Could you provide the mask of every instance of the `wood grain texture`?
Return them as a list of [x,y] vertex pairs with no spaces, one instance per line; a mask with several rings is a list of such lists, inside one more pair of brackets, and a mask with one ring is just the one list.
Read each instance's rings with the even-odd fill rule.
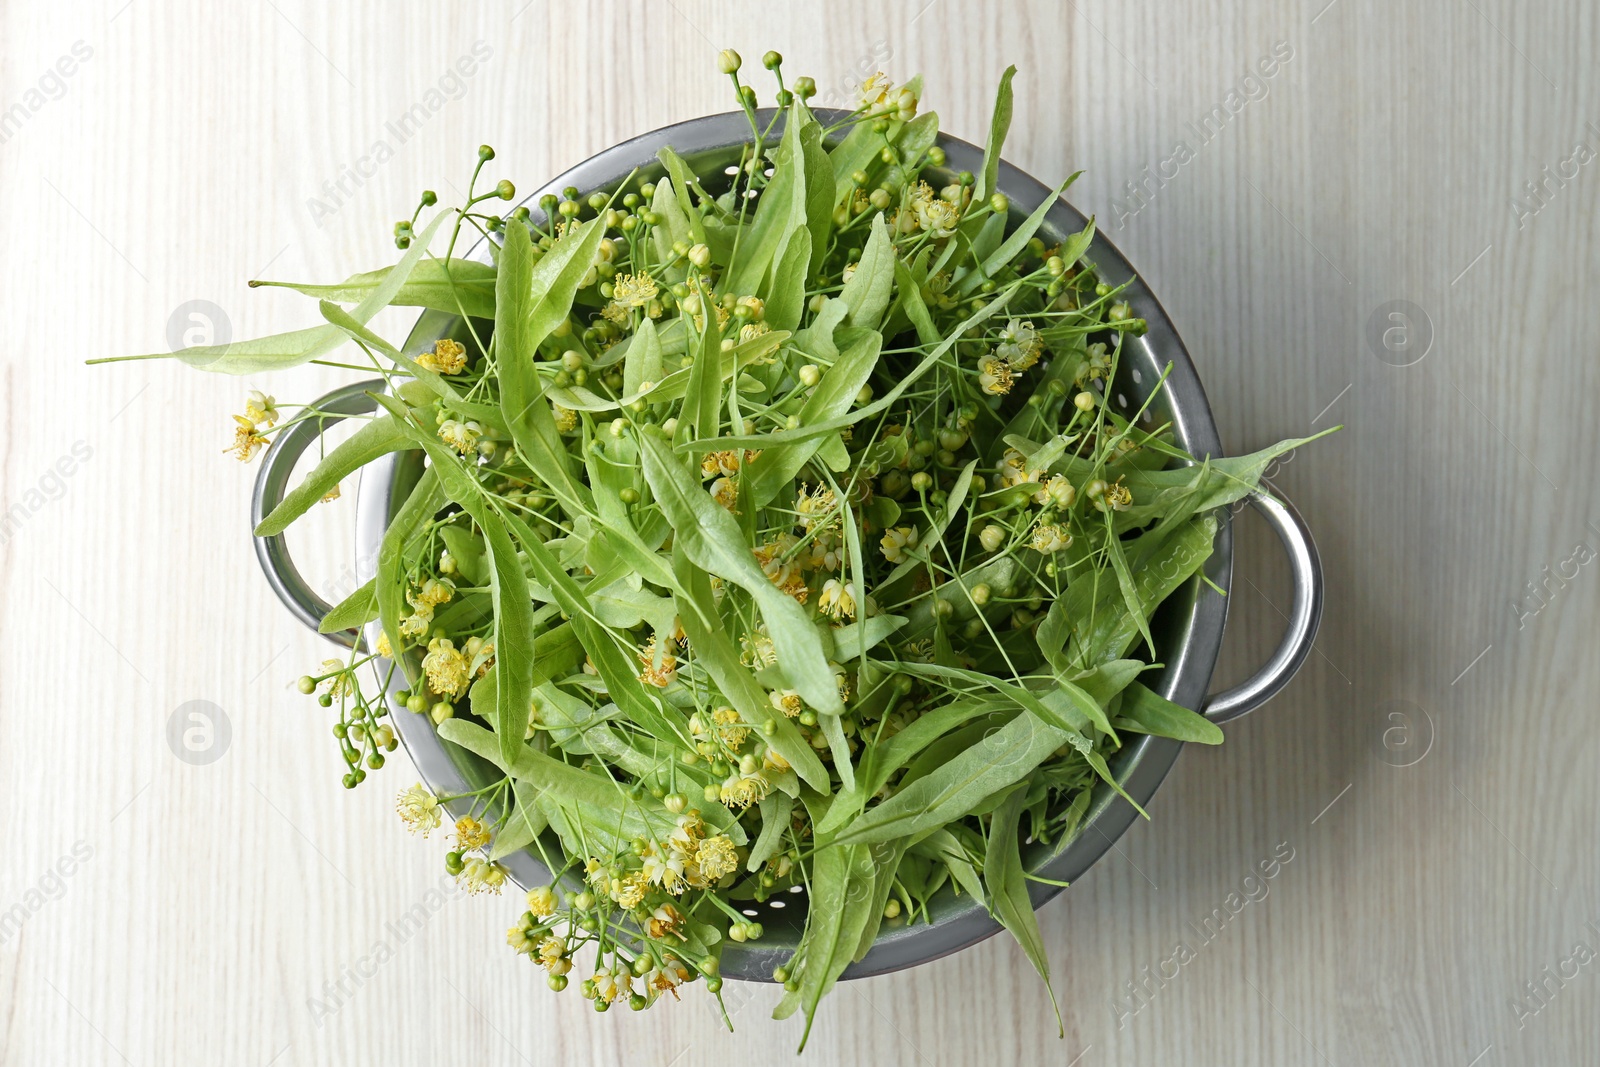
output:
[[[1000,939],[908,973],[842,985],[822,1010],[806,1059],[813,1064],[1580,1064],[1600,1058],[1600,962],[1570,963],[1576,944],[1600,951],[1596,696],[1600,686],[1600,432],[1596,431],[1600,160],[1558,171],[1580,142],[1600,151],[1599,10],[1580,0],[1118,2],[668,2],[235,5],[107,1],[0,6],[0,149],[0,274],[10,326],[0,365],[0,507],[24,509],[0,549],[0,923],[0,1063],[16,1064],[762,1063],[788,1061],[799,1028],[767,1020],[773,990],[728,987],[738,1031],[726,1034],[699,990],[678,1007],[599,1016],[500,946],[514,901],[440,898],[440,849],[404,837],[389,807],[405,766],[346,796],[325,719],[288,682],[327,653],[281,611],[255,569],[245,524],[250,474],[220,452],[246,383],[156,362],[86,369],[87,357],[167,348],[168,317],[187,300],[214,301],[237,338],[305,324],[312,310],[290,294],[245,290],[248,277],[326,280],[387,261],[389,227],[424,187],[451,188],[481,141],[500,149],[495,171],[530,186],[622,138],[728,106],[713,48],[778,49],[827,93],[880,66],[899,78],[921,71],[948,130],[981,141],[993,85],[1007,62],[1020,67],[1010,159],[1049,183],[1085,169],[1071,196],[1142,270],[1190,344],[1231,451],[1340,422],[1348,429],[1285,466],[1277,481],[1316,528],[1331,592],[1318,652],[1272,707],[1231,726],[1220,750],[1186,752],[1142,824],[1040,916],[1067,1024],[1061,1040],[1023,953]],[[1223,681],[1243,678],[1274,644],[1288,597],[1274,539],[1245,519]],[[182,763],[165,740],[170,716],[192,699],[223,709],[232,739],[213,764]],[[1397,299],[1421,309],[1427,356],[1403,368],[1368,342],[1374,311]],[[345,498],[298,540],[327,588],[347,579],[351,483]],[[388,130],[481,41],[489,56],[403,141]],[[269,383],[282,400],[305,401],[342,377],[307,368]],[[394,155],[357,183],[344,175],[382,139]],[[46,74],[78,42],[92,54],[64,79]],[[1270,77],[1241,81],[1274,48],[1289,52]]]

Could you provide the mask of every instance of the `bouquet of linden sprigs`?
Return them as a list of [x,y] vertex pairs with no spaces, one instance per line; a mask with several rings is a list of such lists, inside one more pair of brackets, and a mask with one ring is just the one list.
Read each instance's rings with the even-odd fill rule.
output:
[[[807,108],[811,78],[786,86],[774,52],[778,110],[760,114],[735,52],[722,53],[752,133],[739,166],[702,174],[668,148],[654,171],[585,197],[578,189],[494,216],[484,202],[516,196],[510,182],[476,194],[491,148],[482,148],[465,205],[422,218],[434,193],[397,229],[400,263],[332,286],[291,286],[321,299],[322,324],[286,335],[178,355],[206,369],[255,374],[323,358],[350,342],[388,380],[379,412],[288,495],[257,532],[277,534],[367,461],[396,450],[425,452],[426,470],[386,531],[375,580],[333,610],[325,630],[381,623],[374,649],[325,663],[299,687],[340,712],[334,731],[353,787],[397,745],[386,700],[363,693],[358,668],[405,672],[394,714],[428,716],[440,736],[500,768],[494,783],[461,797],[408,788],[397,805],[406,824],[426,837],[450,801],[459,815],[445,865],[471,891],[502,889],[505,854],[531,848],[551,871],[550,884],[532,887],[507,940],[563,990],[574,977],[596,1009],[643,1008],[699,979],[716,994],[721,952],[764,933],[743,909],[795,889],[809,905],[803,938],[773,977],[787,989],[776,1015],[807,1014],[885,925],[925,922],[935,893],[970,894],[1013,932],[1049,981],[1020,844],[1059,849],[1076,834],[1097,784],[1119,788],[1108,763],[1129,733],[1217,743],[1220,731],[1137,681],[1156,656],[1149,615],[1208,558],[1219,508],[1251,492],[1267,462],[1300,441],[1241,459],[1194,461],[1144,409],[1119,416],[1104,398],[1127,339],[1145,324],[1085,258],[1094,226],[1050,243],[1039,234],[1053,196],[1024,219],[995,185],[1011,107],[1009,70],[1001,83],[981,173],[947,171],[935,114],[918,112],[921,83],[871,79],[855,112],[820,120]],[[454,312],[458,328],[423,351],[401,351],[365,324],[392,303]],[[246,461],[283,428],[273,399],[253,392],[232,449]],[[492,264],[454,255],[471,232],[491,238]]]

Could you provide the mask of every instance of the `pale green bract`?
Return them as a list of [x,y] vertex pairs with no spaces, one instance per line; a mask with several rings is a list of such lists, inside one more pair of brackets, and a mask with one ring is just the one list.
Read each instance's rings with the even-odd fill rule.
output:
[[[211,370],[258,375],[334,354],[387,379],[375,415],[322,460],[258,527],[275,536],[373,459],[397,451],[419,456],[420,478],[394,512],[369,581],[325,617],[327,633],[376,624],[376,643],[299,680],[336,718],[346,786],[356,786],[396,748],[394,716],[420,716],[471,765],[479,788],[446,798],[413,786],[398,797],[401,818],[424,835],[442,822],[441,801],[457,816],[445,865],[471,893],[504,889],[507,857],[528,850],[553,873],[512,910],[509,945],[596,1004],[646,1007],[698,980],[716,994],[728,946],[778,936],[750,916],[797,916],[777,1016],[803,1011],[808,1034],[819,1002],[885,928],[928,922],[937,894],[969,897],[1012,931],[1048,985],[1050,968],[1028,888],[1034,866],[1080,833],[1095,789],[1120,791],[1118,754],[1131,734],[1218,744],[1218,727],[1161,695],[1155,613],[1209,558],[1220,508],[1242,499],[1295,440],[1240,458],[1188,457],[1167,425],[1108,410],[1128,339],[1145,324],[1087,258],[1095,232],[1052,229],[1053,195],[1023,218],[1002,195],[998,162],[1012,115],[1011,69],[1002,79],[979,173],[946,170],[935,114],[917,114],[921,82],[869,84],[870,100],[830,127],[787,89],[773,120],[747,109],[753,137],[733,175],[664,149],[650,171],[610,188],[491,216],[485,201],[515,198],[509,182],[464,204],[397,225],[400,262],[328,285],[283,284],[317,301],[318,326],[175,356]],[[372,322],[390,304],[454,314],[451,335],[415,352],[384,338]],[[309,407],[283,423],[272,398],[252,393],[232,450],[246,460],[288,424],[325,417]],[[457,253],[473,230],[492,237],[490,263]],[[396,704],[362,691],[363,666],[400,692]]]

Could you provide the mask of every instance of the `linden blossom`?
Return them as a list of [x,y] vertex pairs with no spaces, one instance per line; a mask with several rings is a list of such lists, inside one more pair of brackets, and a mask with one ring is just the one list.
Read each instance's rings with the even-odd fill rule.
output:
[[[826,130],[810,109],[813,80],[782,81],[782,56],[766,53],[783,130],[761,114],[736,51],[716,59],[751,127],[737,163],[660,152],[654,181],[635,173],[607,191],[563,190],[514,209],[515,185],[485,175],[497,153],[482,145],[460,206],[443,208],[430,190],[393,229],[399,262],[331,285],[288,285],[318,300],[309,329],[178,354],[201,369],[251,375],[313,361],[385,377],[376,414],[326,455],[256,528],[274,537],[378,456],[423,453],[417,482],[389,517],[373,578],[326,614],[325,632],[374,627],[382,636],[297,680],[329,715],[347,789],[384,767],[402,731],[427,730],[477,761],[476,788],[449,796],[412,784],[394,802],[401,823],[424,839],[454,817],[442,861],[456,891],[500,895],[518,853],[537,859],[552,875],[517,904],[505,941],[561,991],[573,983],[596,1010],[644,1009],[701,981],[716,996],[726,947],[764,938],[756,907],[805,903],[800,945],[772,975],[785,989],[775,1014],[806,1016],[885,927],[930,921],[935,899],[956,885],[1008,927],[1049,988],[1049,969],[1022,862],[1024,841],[1070,842],[1130,733],[1217,744],[1221,730],[1136,680],[1159,656],[1149,616],[1206,563],[1219,509],[1243,498],[1294,440],[1248,456],[1196,463],[1148,413],[1164,374],[1131,417],[1111,410],[1125,341],[1146,329],[1126,295],[1085,260],[1096,230],[1043,237],[1052,196],[1022,219],[999,184],[1014,68],[1002,78],[980,171],[950,173],[918,79],[865,78],[855,111]],[[249,462],[280,433],[324,413],[253,390],[234,419],[232,454]],[[430,308],[455,324],[423,350],[403,350],[369,326],[390,305]],[[393,953],[382,943],[314,1007],[320,1022]],[[475,232],[497,242],[489,263],[458,255]]]

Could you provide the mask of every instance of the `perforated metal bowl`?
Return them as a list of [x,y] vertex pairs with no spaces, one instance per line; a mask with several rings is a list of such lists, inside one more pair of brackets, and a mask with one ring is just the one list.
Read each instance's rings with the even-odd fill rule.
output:
[[[1223,723],[1268,701],[1293,676],[1311,647],[1322,609],[1322,577],[1312,537],[1298,514],[1283,501],[1260,493],[1250,500],[1273,523],[1291,560],[1295,586],[1290,625],[1272,659],[1244,684],[1209,698],[1207,690],[1223,638],[1227,599],[1194,577],[1163,605],[1150,625],[1164,669],[1145,681],[1168,698]],[[1125,299],[1148,324],[1146,334],[1124,345],[1119,376],[1107,390],[1114,406],[1136,412],[1170,363],[1165,387],[1149,409],[1152,424],[1169,423],[1179,444],[1196,457],[1223,455],[1205,393],[1182,342],[1160,304],[1109,240],[1097,235],[1087,257],[1112,284],[1132,280]],[[736,111],[666,127],[606,150],[548,183],[523,202],[538,215],[538,197],[567,187],[608,192],[637,170],[643,179],[660,176],[657,149],[670,144],[701,175],[721,174],[751,137],[747,117]],[[924,963],[979,941],[1002,929],[980,905],[946,887],[931,904],[931,922],[884,927],[870,951],[843,974],[847,978],[880,974]],[[1132,807],[1103,784],[1094,794],[1083,826],[1073,839],[1025,849],[1024,864],[1032,872],[1055,881],[1075,881],[1107,851],[1137,816]],[[423,470],[421,452],[387,456],[365,468],[360,482],[355,560],[361,581],[372,578],[383,533]],[[392,720],[425,783],[439,793],[463,793],[500,777],[486,762],[438,739],[428,717],[408,713],[391,695]],[[253,526],[282,498],[294,462],[330,419],[373,409],[366,391],[383,387],[381,381],[355,383],[317,402],[329,419],[295,425],[276,440],[262,466],[253,503]],[[748,908],[767,930],[760,943],[727,944],[721,965],[724,976],[769,981],[772,968],[789,957],[804,925],[805,894],[792,892]],[[1110,764],[1124,791],[1147,805],[1180,752],[1181,742],[1148,736],[1131,738]],[[274,589],[290,610],[314,629],[329,607],[301,579],[280,537],[257,538],[258,557]],[[1045,185],[1007,163],[1001,163],[998,186],[1010,199],[1013,219],[1029,213],[1051,194]],[[443,336],[463,336],[464,323],[456,316],[428,310],[420,316],[404,351],[422,352]],[[1230,586],[1233,544],[1225,515],[1204,573],[1211,584],[1225,592]],[[1087,219],[1060,201],[1049,212],[1039,235],[1048,245],[1082,229]],[[512,878],[523,887],[546,883],[550,873],[532,853],[523,852],[504,858]],[[981,149],[941,134],[949,172],[981,169]],[[1048,883],[1028,883],[1035,908],[1061,891]],[[489,249],[482,243],[470,254],[487,263]],[[360,637],[348,631],[333,637],[349,645]],[[477,322],[479,334],[487,334],[493,323]],[[373,623],[366,637],[375,643],[379,629]],[[825,124],[844,116],[822,113]]]

